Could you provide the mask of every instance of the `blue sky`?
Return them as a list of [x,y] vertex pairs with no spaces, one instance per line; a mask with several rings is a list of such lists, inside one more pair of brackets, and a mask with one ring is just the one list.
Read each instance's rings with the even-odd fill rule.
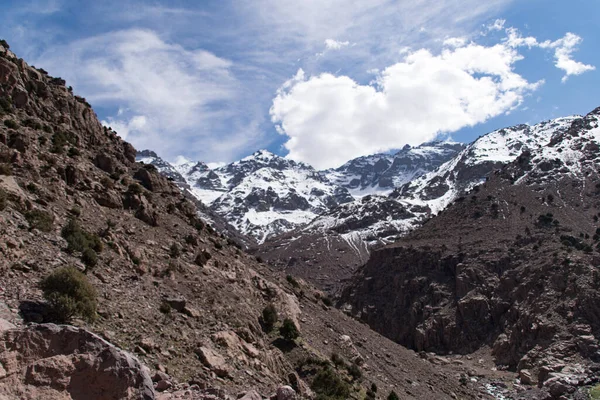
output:
[[600,105],[595,88],[599,87],[598,61],[600,1],[576,0],[568,2],[533,0],[430,0],[412,1],[384,0],[264,0],[144,1],[4,0],[0,5],[0,38],[6,39],[17,54],[31,63],[67,80],[77,93],[90,100],[100,119],[140,149],[151,148],[172,162],[180,157],[211,162],[229,162],[261,148],[324,168],[337,166],[350,158],[448,136],[465,143],[493,129],[520,123],[533,123],[559,116],[585,113]]

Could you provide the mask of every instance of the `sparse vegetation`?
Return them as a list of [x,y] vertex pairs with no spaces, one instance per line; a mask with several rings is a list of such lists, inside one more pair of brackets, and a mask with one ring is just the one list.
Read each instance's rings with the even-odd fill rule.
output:
[[128,193],[135,194],[133,195],[138,195],[142,193],[143,191],[143,190],[142,186],[136,183],[130,183],[128,187]]
[[68,322],[75,316],[81,317],[89,321],[93,321],[96,316],[96,292],[91,283],[87,280],[86,276],[74,267],[63,267],[56,270],[42,280],[40,284],[44,297],[50,305],[55,318],[60,322]]
[[54,218],[51,214],[42,210],[35,209],[25,213],[25,218],[29,223],[31,229],[37,229],[43,232],[49,232],[52,230]]
[[19,128],[19,124],[16,121],[8,119],[6,120],[4,120],[4,124],[7,128],[16,130],[17,129]]
[[353,379],[354,380],[358,380],[362,378],[362,372],[360,368],[357,364],[353,363],[352,363],[347,366],[347,370],[349,374]]
[[160,306],[159,309],[160,312],[164,314],[170,314],[172,309],[169,303],[165,301],[163,301]]
[[280,335],[286,340],[289,341],[293,341],[299,337],[299,333],[297,328],[294,322],[289,318],[285,318],[282,325],[279,330]]
[[10,164],[0,164],[0,175],[3,175],[8,176],[12,175],[12,169]]
[[0,211],[2,211],[6,208],[7,204],[8,197],[7,192],[0,188]]
[[316,399],[323,400],[344,400],[349,398],[350,392],[350,388],[349,384],[343,381],[333,369],[326,367],[318,372],[314,378],[311,387],[314,392],[318,395]]
[[176,258],[180,257],[181,253],[181,249],[179,245],[177,243],[173,243],[170,247],[169,254],[171,258]]
[[276,308],[273,304],[269,304],[262,310],[262,317],[261,321],[263,325],[265,331],[268,332],[272,331],[274,327],[278,320],[278,316]]
[[286,277],[287,282],[291,284],[294,287],[298,288],[300,286],[296,279],[293,276],[288,274]]
[[399,398],[397,394],[392,390],[388,396],[387,395],[387,400],[399,400]]
[[89,233],[82,229],[79,223],[74,219],[70,219],[68,223],[63,228],[61,232],[62,237],[65,238],[68,244],[68,251],[71,252],[75,251],[79,252],[83,252],[85,249],[90,248],[98,253],[102,251],[103,247],[101,240],[97,235]]

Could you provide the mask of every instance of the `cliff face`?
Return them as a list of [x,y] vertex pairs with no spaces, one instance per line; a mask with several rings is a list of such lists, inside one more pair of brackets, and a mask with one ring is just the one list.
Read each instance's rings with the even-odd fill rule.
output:
[[469,353],[487,345],[492,347],[496,363],[531,373],[535,381],[552,383],[550,374],[556,363],[594,365],[598,358],[600,295],[598,290],[600,258],[599,199],[599,109],[582,118],[575,119],[569,128],[558,132],[547,145],[536,150],[523,152],[514,162],[493,173],[484,184],[476,187],[422,227],[395,244],[373,253],[367,264],[362,267],[342,296],[341,306],[386,336],[416,350]]

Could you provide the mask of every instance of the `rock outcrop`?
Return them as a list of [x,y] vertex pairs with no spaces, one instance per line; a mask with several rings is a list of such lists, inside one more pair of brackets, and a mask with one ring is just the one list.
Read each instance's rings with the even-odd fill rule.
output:
[[96,335],[84,329],[63,325],[41,324],[19,329],[4,330],[0,334],[0,397],[26,399],[89,399],[106,400],[110,399],[151,400],[155,398],[152,382],[146,367],[142,365],[136,357],[119,349]]

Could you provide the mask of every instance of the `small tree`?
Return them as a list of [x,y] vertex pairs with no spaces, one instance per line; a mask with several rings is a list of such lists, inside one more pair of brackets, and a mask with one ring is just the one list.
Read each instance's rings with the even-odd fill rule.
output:
[[268,332],[272,331],[273,328],[278,319],[277,310],[273,304],[269,304],[262,310],[262,320],[265,331]]
[[50,305],[56,319],[60,322],[67,322],[75,316],[79,316],[89,321],[93,321],[96,316],[96,308],[97,306],[95,289],[83,273],[72,266],[60,268],[54,271],[40,282],[40,287],[43,292],[44,297]]
[[399,398],[397,394],[392,390],[389,395],[388,394],[387,400],[399,400]]
[[299,333],[297,328],[294,322],[289,318],[285,318],[282,325],[279,330],[280,335],[286,340],[291,341],[292,341],[299,337]]

